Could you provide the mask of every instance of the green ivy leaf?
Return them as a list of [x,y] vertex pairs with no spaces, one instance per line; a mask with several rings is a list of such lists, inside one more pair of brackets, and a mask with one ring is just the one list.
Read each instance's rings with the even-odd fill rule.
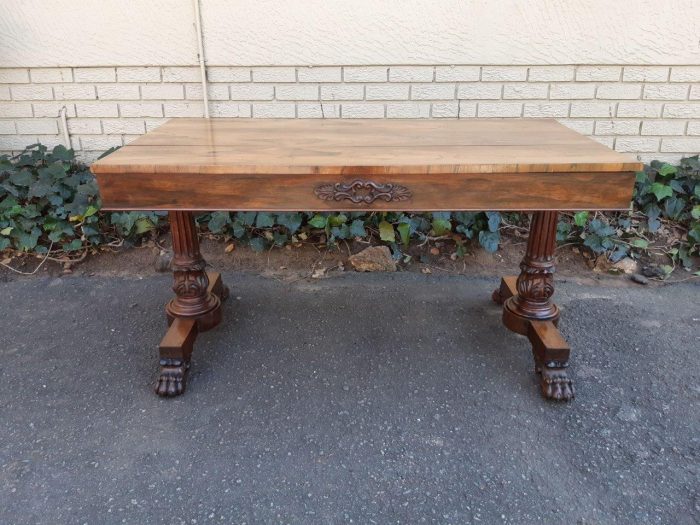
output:
[[251,248],[256,252],[261,252],[266,249],[266,243],[264,239],[260,237],[255,237],[251,239],[249,243]]
[[673,196],[674,197],[667,198],[664,202],[664,209],[666,216],[675,219],[678,217],[683,210],[685,204],[683,200]]
[[691,215],[693,219],[700,219],[700,204],[694,206],[691,211]]
[[350,233],[352,237],[366,237],[366,231],[364,225],[364,221],[361,219],[355,219],[351,224],[350,229]]
[[207,225],[209,231],[215,234],[222,233],[226,227],[231,221],[229,212],[217,211],[219,212],[213,212]]
[[328,219],[328,223],[331,227],[343,225],[347,220],[347,216],[343,214],[337,214],[339,215],[334,215],[329,217]]
[[657,231],[661,224],[658,218],[660,216],[661,212],[660,208],[655,204],[650,204],[643,210],[647,217],[647,225],[651,233]]
[[621,244],[617,244],[612,252],[609,257],[610,261],[614,263],[619,261],[628,255],[630,249],[626,246]]
[[13,173],[9,178],[9,181],[16,186],[29,187],[32,183],[34,179],[32,174],[29,170],[23,169]]
[[410,226],[407,222],[402,222],[398,224],[396,229],[399,233],[403,246],[406,247],[409,245],[410,239]]
[[449,219],[438,218],[440,219],[433,219],[432,224],[432,228],[436,236],[441,236],[451,231],[452,225]]
[[73,160],[75,157],[73,149],[68,149],[62,145],[58,145],[53,148],[51,155],[53,160],[55,160],[67,162]]
[[287,234],[275,231],[274,233],[273,231],[273,239],[274,245],[279,246],[283,246],[288,242],[289,238]]
[[34,249],[37,245],[39,237],[41,232],[37,228],[33,228],[31,232],[28,233],[22,232],[18,234],[17,239],[18,249],[22,251],[30,251]]
[[635,178],[637,183],[644,184],[642,183],[647,183],[649,182],[649,178],[646,172],[642,171],[638,172],[636,172]]
[[389,222],[385,221],[381,221],[379,224],[380,240],[387,242],[392,242],[390,243],[396,242],[394,228]]
[[57,230],[49,233],[48,237],[50,241],[56,242],[60,242],[64,236],[64,232],[61,230]]
[[238,212],[236,215],[237,220],[239,220],[243,225],[247,226],[251,226],[254,224],[257,212]]
[[497,232],[501,222],[501,214],[498,212],[485,212],[488,219],[488,227],[490,232]]
[[56,230],[59,224],[59,220],[54,217],[46,217],[43,223],[43,228],[45,232],[50,232]]
[[662,276],[662,279],[665,279],[670,276],[673,271],[673,267],[669,265],[663,265],[659,268],[664,272],[664,276]]
[[135,234],[139,235],[155,229],[155,225],[153,223],[150,219],[145,217],[141,217],[135,221]]
[[131,233],[136,217],[134,213],[125,212],[123,213],[113,213],[111,217],[112,222],[117,228],[121,235],[127,236]]
[[689,238],[693,239],[694,243],[696,243],[700,244],[700,223],[697,223],[689,230],[688,235]]
[[314,228],[325,228],[327,223],[327,218],[319,214],[317,214],[308,221],[308,224]]
[[612,235],[615,233],[615,229],[605,222],[599,219],[595,219],[590,222],[589,227],[590,231],[594,234],[600,237],[607,237]]
[[477,214],[474,212],[455,212],[453,215],[455,221],[468,228],[474,223],[475,218]]
[[667,197],[673,196],[673,190],[670,186],[660,183],[656,182],[651,185],[650,191],[655,195],[657,201],[660,201]]
[[591,249],[594,253],[599,254],[605,251],[605,248],[602,243],[602,239],[598,235],[594,234],[589,234],[585,239],[583,245]]
[[257,216],[255,224],[257,228],[268,228],[274,226],[275,221],[273,215],[269,213],[259,212]]
[[500,235],[498,231],[492,232],[483,230],[479,232],[479,242],[482,247],[487,251],[492,253],[497,251],[499,245],[500,239]]
[[284,213],[277,215],[277,222],[288,230],[289,234],[292,235],[298,230],[302,223],[302,215],[299,213]]
[[570,233],[572,228],[568,222],[560,221],[557,225],[556,241],[562,242],[568,239]]
[[74,251],[78,250],[82,248],[82,243],[80,239],[75,239],[68,243],[62,245],[62,249],[67,252]]
[[676,174],[678,170],[677,169],[676,167],[670,164],[666,163],[665,163],[657,170],[658,174],[664,177],[671,175]]
[[639,238],[636,238],[632,240],[631,245],[634,247],[642,249],[647,249],[649,244],[647,240]]
[[684,268],[689,269],[693,266],[693,262],[688,249],[683,246],[679,251],[679,259],[682,264]]
[[238,239],[242,238],[245,235],[246,231],[245,227],[237,220],[236,220],[232,223],[231,227],[233,232],[234,237]]
[[12,196],[8,196],[3,199],[0,203],[0,212],[4,210],[7,210],[12,208],[16,206],[18,206],[18,201]]
[[575,225],[581,228],[585,227],[586,224],[588,220],[589,215],[589,211],[581,211],[574,214],[574,221]]
[[347,224],[342,224],[339,226],[333,227],[331,230],[331,235],[336,238],[341,239],[347,239],[351,237],[350,229]]
[[52,183],[39,180],[32,184],[29,188],[28,194],[28,198],[32,198],[36,197],[41,198],[46,196],[52,189]]
[[676,179],[674,179],[669,181],[669,185],[674,192],[682,194],[685,194],[686,192],[681,181]]
[[14,227],[7,227],[1,230],[0,231],[0,235],[7,236],[12,232],[13,228]]
[[57,180],[65,179],[67,170],[70,168],[70,165],[59,162],[56,162],[44,168],[41,168],[37,171],[40,177],[53,182]]

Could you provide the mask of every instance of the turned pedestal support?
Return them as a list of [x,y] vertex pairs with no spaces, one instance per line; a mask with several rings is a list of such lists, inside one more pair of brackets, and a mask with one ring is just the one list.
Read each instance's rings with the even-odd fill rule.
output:
[[176,295],[166,306],[166,313],[170,327],[159,347],[160,361],[160,371],[155,390],[158,395],[170,397],[184,393],[194,341],[198,333],[211,329],[221,322],[221,302],[228,296],[228,291],[221,281],[220,274],[205,272],[206,263],[200,252],[195,222],[191,212],[183,211],[170,211],[169,215],[173,248],[173,271],[174,279],[173,290]]
[[558,400],[571,400],[574,396],[573,385],[566,372],[568,365],[570,350],[557,328],[560,314],[558,307],[551,301],[554,290],[554,252],[556,245],[557,212],[549,211],[540,211],[533,214],[526,252],[520,266],[521,272],[517,278],[507,277],[503,279],[499,288],[493,293],[493,299],[498,303],[503,305],[503,321],[506,327],[515,332],[527,336],[532,344],[536,372],[540,374],[540,383],[543,395],[547,398]]

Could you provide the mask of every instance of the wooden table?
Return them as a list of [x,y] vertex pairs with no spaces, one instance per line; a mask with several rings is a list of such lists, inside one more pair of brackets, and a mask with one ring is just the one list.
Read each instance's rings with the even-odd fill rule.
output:
[[560,312],[552,301],[557,212],[565,210],[623,210],[629,207],[635,175],[643,166],[632,158],[613,151],[551,120],[291,120],[201,119],[175,119],[91,165],[100,187],[104,210],[168,210],[173,240],[174,298],[165,306],[170,327],[160,345],[160,371],[156,386],[159,396],[179,396],[184,390],[196,333],[215,327],[221,320],[221,303],[228,294],[219,274],[205,272],[192,212],[215,210],[246,211],[532,211],[531,230],[519,277],[505,277],[492,298],[503,306],[503,321],[507,328],[529,338],[544,397],[559,400],[572,400],[575,391],[567,372],[570,350],[557,328]]

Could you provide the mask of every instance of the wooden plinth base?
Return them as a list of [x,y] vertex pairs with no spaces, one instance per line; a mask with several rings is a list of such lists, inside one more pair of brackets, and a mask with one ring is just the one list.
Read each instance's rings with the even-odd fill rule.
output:
[[[172,397],[182,394],[185,389],[194,342],[199,332],[210,330],[221,322],[221,308],[219,307],[203,316],[196,318],[179,318],[168,315],[168,321],[169,327],[159,346],[160,360],[160,373],[155,388],[157,394],[164,397]],[[228,296],[228,288],[224,285],[219,272],[207,272],[209,283],[208,291],[218,297],[221,302],[225,301]]]
[[570,347],[561,335],[557,326],[559,318],[558,311],[555,318],[548,320],[536,320],[518,316],[513,310],[508,308],[508,300],[517,295],[517,277],[512,276],[502,278],[499,288],[493,292],[492,298],[495,302],[504,306],[504,323],[506,327],[517,333],[527,336],[532,346],[536,374],[540,374],[540,383],[543,396],[548,399],[568,401],[574,398],[575,393],[572,381],[568,377],[566,372],[570,351]]

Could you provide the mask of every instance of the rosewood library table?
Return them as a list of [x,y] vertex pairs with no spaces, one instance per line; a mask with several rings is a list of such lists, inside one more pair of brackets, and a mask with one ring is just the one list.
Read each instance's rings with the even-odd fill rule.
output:
[[105,210],[168,210],[172,234],[175,297],[164,307],[170,327],[160,344],[160,369],[155,391],[163,397],[183,394],[196,334],[214,327],[221,321],[221,303],[229,294],[218,273],[205,271],[192,212],[215,210],[284,212],[291,211],[465,211],[489,210],[533,212],[528,243],[518,277],[504,277],[492,299],[502,306],[505,327],[529,338],[544,397],[564,401],[574,398],[574,388],[567,372],[570,349],[558,330],[559,308],[552,302],[555,242],[558,212],[578,210],[623,210],[629,207],[635,175],[642,164],[548,119],[440,120],[267,120],[182,118],[172,120],[93,164]]

